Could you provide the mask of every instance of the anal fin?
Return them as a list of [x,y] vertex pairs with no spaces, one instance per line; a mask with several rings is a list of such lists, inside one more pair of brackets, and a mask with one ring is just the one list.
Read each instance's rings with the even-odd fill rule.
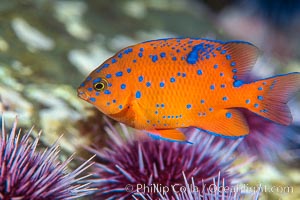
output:
[[225,137],[233,138],[240,137],[247,135],[249,133],[249,129],[248,124],[244,116],[239,110],[235,109],[222,109],[211,115],[212,116],[207,116],[207,118],[203,120],[201,120],[201,124],[195,125],[199,128],[209,133],[214,134]]
[[151,137],[155,139],[159,139],[171,141],[182,142],[184,142],[191,143],[187,141],[185,135],[183,133],[176,129],[159,129],[157,130],[148,130],[145,132],[151,136]]

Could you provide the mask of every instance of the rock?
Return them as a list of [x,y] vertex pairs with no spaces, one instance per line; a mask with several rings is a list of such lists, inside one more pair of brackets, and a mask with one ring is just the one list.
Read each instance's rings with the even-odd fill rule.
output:
[[11,25],[19,39],[23,42],[30,48],[34,50],[51,50],[54,48],[55,44],[53,40],[29,24],[28,22],[21,18],[15,18],[14,20],[13,18]]

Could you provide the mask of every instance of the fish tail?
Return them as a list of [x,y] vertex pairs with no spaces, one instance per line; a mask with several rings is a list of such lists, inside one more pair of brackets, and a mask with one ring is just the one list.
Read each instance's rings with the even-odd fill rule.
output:
[[287,103],[291,98],[300,88],[300,72],[288,73],[290,74],[279,75],[269,78],[257,81],[250,84],[253,86],[253,90],[256,90],[249,99],[246,99],[246,107],[251,111],[263,117],[282,125],[288,125],[292,123],[292,116],[289,108],[287,105]]

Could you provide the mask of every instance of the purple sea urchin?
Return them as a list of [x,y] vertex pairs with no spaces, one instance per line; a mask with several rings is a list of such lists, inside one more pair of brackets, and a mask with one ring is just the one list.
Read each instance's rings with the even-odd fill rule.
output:
[[148,138],[131,139],[133,134],[128,134],[126,129],[123,125],[125,140],[121,138],[120,133],[111,125],[107,131],[111,139],[108,143],[110,148],[106,148],[101,151],[90,149],[89,150],[97,155],[103,162],[95,164],[93,169],[95,176],[92,186],[97,188],[94,194],[94,198],[109,199],[126,199],[137,193],[149,196],[154,199],[159,198],[159,192],[163,194],[165,193],[169,196],[174,196],[171,191],[172,186],[181,186],[185,184],[182,174],[183,171],[188,179],[193,177],[202,195],[206,192],[207,186],[213,184],[213,179],[218,177],[220,171],[220,178],[225,180],[224,185],[231,186],[242,176],[236,171],[231,169],[231,165],[234,160],[231,156],[233,152],[241,140],[232,142],[230,148],[226,148],[223,141],[215,141],[214,136],[210,136],[206,134],[199,134],[200,131],[195,129],[187,129],[188,135],[192,135],[189,139],[193,144],[172,143],[164,141],[155,141]]
[[4,127],[4,121],[2,121],[2,130],[0,136],[0,199],[3,200],[15,199],[46,200],[53,199],[57,200],[62,199],[74,199],[86,195],[90,193],[89,184],[79,184],[78,181],[87,178],[85,177],[76,178],[85,170],[92,164],[88,164],[90,160],[87,161],[80,166],[71,173],[67,173],[67,166],[72,159],[72,157],[61,163],[58,161],[59,147],[57,142],[47,149],[42,152],[35,151],[39,140],[37,137],[31,144],[29,137],[32,129],[22,137],[20,137],[20,131],[17,132],[17,119],[15,121],[10,134],[7,134]]

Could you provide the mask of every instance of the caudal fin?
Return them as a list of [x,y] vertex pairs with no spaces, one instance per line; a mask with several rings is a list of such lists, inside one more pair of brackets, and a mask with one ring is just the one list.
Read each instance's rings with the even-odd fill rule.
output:
[[287,103],[296,91],[300,90],[300,73],[296,72],[291,74],[279,75],[252,83],[256,91],[254,96],[250,99],[246,99],[247,108],[253,112],[259,115],[271,120],[275,122],[283,125],[287,125],[291,124],[292,120],[292,116],[290,110],[287,105]]

